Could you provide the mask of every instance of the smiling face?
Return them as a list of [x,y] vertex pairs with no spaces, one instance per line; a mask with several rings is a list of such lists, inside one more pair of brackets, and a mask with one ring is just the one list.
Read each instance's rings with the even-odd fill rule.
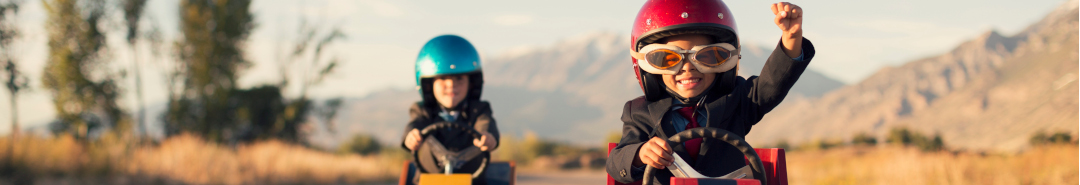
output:
[[[667,87],[679,95],[686,98],[694,97],[703,93],[712,84],[715,79],[716,73],[703,73],[696,69],[694,65],[688,63],[688,61],[684,61],[680,71],[674,75],[662,75],[662,80]],[[695,46],[712,44],[708,36],[696,34],[689,34],[685,35],[679,35],[668,37],[659,42],[667,45],[679,47],[683,49],[690,49]]]
[[449,107],[451,108],[457,105],[464,100],[467,95],[469,88],[469,75],[448,75],[444,76],[434,77],[432,88],[435,98],[443,107]]

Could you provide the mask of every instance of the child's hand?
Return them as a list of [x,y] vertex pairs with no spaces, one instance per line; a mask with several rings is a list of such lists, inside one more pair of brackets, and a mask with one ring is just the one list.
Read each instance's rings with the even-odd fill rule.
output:
[[412,151],[415,151],[417,146],[422,142],[422,139],[418,130],[419,129],[413,129],[409,132],[408,132],[405,140],[405,144],[408,149]]
[[483,151],[487,151],[494,148],[496,144],[495,141],[494,136],[489,133],[485,132],[481,132],[482,134],[481,138],[475,139],[473,140],[473,144],[479,148]]
[[667,141],[658,137],[654,137],[642,145],[638,152],[638,158],[634,162],[634,166],[639,166],[643,164],[651,166],[657,169],[663,169],[667,166],[670,165],[673,160],[672,151],[671,147],[668,145]]
[[802,28],[803,10],[797,5],[786,2],[782,2],[778,3],[774,3],[771,7],[772,11],[776,16],[774,20],[775,24],[781,29],[783,33],[782,42],[786,53],[789,57],[794,58],[798,57],[801,53],[802,33]]

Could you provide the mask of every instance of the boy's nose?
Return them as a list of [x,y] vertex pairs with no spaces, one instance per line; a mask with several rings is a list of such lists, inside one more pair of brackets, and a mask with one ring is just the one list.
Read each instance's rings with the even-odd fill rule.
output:
[[[680,74],[682,74],[684,72],[689,72],[692,70],[696,70],[696,66],[695,66],[689,61],[685,61],[682,65],[680,70],[677,75]],[[686,60],[688,59],[683,59]]]
[[461,85],[463,82],[464,84],[463,80],[458,79],[454,79],[452,80],[446,80],[446,81],[445,85],[450,88],[453,88],[457,86],[457,85]]

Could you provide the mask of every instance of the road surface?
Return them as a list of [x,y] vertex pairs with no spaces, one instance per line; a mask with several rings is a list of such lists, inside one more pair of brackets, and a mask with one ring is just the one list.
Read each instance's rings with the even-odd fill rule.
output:
[[601,185],[606,183],[606,175],[605,171],[596,170],[592,171],[564,171],[543,173],[541,172],[522,172],[518,174],[517,183],[519,185]]

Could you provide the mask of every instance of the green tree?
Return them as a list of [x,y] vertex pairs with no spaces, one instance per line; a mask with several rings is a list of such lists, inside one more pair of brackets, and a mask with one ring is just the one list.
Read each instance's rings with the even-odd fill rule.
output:
[[239,103],[234,106],[236,119],[239,123],[236,128],[241,132],[235,133],[229,133],[235,135],[233,139],[237,139],[245,141],[249,141],[257,139],[263,139],[276,138],[299,143],[301,136],[298,131],[298,124],[303,116],[297,116],[297,114],[305,114],[304,110],[297,110],[287,105],[279,87],[271,85],[266,85],[248,89],[235,90],[232,100]]
[[17,103],[17,96],[20,91],[28,87],[29,80],[19,69],[15,58],[11,50],[14,49],[12,45],[14,41],[20,34],[13,19],[17,15],[21,1],[15,0],[5,0],[0,3],[0,63],[3,67],[6,79],[3,80],[8,91],[9,95],[9,100],[11,120],[11,130],[12,136],[17,136],[20,131],[18,120]]
[[[309,88],[322,83],[326,76],[332,73],[339,62],[337,57],[324,58],[326,49],[334,42],[345,37],[337,28],[323,34],[316,26],[312,26],[302,23],[300,37],[296,42],[290,53],[289,60],[282,64],[281,70],[283,78],[279,85],[275,86],[266,85],[255,89],[238,91],[239,102],[243,102],[240,106],[238,116],[239,120],[248,124],[242,125],[248,132],[241,135],[247,139],[276,138],[289,141],[300,142],[305,133],[309,132],[311,127],[305,127],[301,125],[312,111],[316,111],[318,117],[324,119],[327,128],[331,133],[335,133],[331,123],[342,103],[341,99],[331,99],[326,101],[326,107],[314,108],[307,94]],[[300,96],[290,100],[283,97],[283,90],[291,85],[298,85],[300,92]],[[299,74],[289,72],[292,64],[300,64],[297,68],[301,70]],[[293,74],[301,81],[297,84],[293,84],[288,81]]]
[[[175,54],[180,61],[170,79],[170,100],[168,110],[165,116],[167,135],[189,132],[203,135],[211,141],[246,141],[275,138],[295,142],[302,142],[303,134],[310,130],[300,124],[307,122],[312,102],[307,96],[307,88],[321,83],[325,77],[333,71],[339,60],[335,57],[325,57],[324,51],[334,42],[343,38],[344,34],[336,29],[324,33],[315,27],[301,26],[300,37],[290,51],[289,58],[282,62],[282,83],[275,85],[265,85],[249,89],[237,89],[236,80],[241,71],[251,65],[243,56],[243,44],[254,27],[253,18],[249,10],[251,0],[182,0],[180,4],[181,30],[183,37],[175,43]],[[286,99],[282,90],[289,86],[290,69],[294,63],[299,65],[298,85],[301,90],[298,98]],[[333,117],[334,113],[323,116]]]
[[[279,86],[286,88],[295,85],[300,89],[299,96],[288,103],[287,108],[297,113],[285,119],[292,120],[303,119],[312,108],[311,101],[308,96],[309,88],[321,84],[327,76],[334,72],[341,60],[335,56],[326,57],[326,51],[332,44],[346,38],[345,34],[335,27],[327,31],[320,30],[321,26],[308,24],[303,18],[297,33],[297,37],[287,51],[281,53],[289,53],[285,60],[279,62],[279,68],[282,78]],[[325,126],[331,133],[335,133],[332,119],[341,103],[340,99],[333,102],[334,100],[327,101],[329,107],[321,108],[318,116],[324,119]],[[290,80],[299,80],[298,84]]]
[[47,25],[49,54],[42,79],[44,86],[51,92],[59,123],[54,131],[72,133],[81,138],[85,138],[90,127],[103,126],[111,123],[118,133],[126,133],[130,128],[129,120],[124,120],[116,102],[121,94],[115,82],[119,75],[107,69],[107,60],[102,57],[106,47],[105,36],[100,27],[106,16],[105,0],[46,0],[42,1],[48,15]]
[[[328,59],[324,57],[326,49],[335,42],[345,38],[345,35],[338,28],[334,28],[324,34],[316,25],[308,25],[306,21],[302,21],[297,40],[295,41],[289,56],[282,66],[281,72],[284,77],[281,82],[283,86],[289,85],[289,79],[291,66],[297,63],[301,63],[301,74],[298,75],[300,82],[300,94],[299,99],[307,99],[307,93],[310,87],[322,83],[326,76],[332,73],[340,61],[337,57],[332,57]],[[311,58],[304,59],[306,56]]]
[[176,70],[182,81],[182,87],[176,92],[169,102],[168,111],[165,116],[167,134],[172,135],[185,131],[201,134],[212,140],[221,141],[225,138],[226,128],[235,128],[236,121],[232,94],[236,90],[236,80],[240,69],[245,68],[249,63],[243,56],[243,44],[255,26],[249,8],[251,0],[181,0],[179,4],[180,29],[182,38],[174,44],[175,55],[180,60]]

